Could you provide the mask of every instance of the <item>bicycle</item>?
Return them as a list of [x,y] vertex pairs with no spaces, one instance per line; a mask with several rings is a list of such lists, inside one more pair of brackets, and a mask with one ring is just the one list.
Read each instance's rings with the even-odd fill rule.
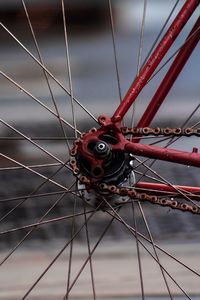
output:
[[[58,127],[55,132],[61,131],[62,137],[34,137],[30,128],[30,133],[26,127],[21,129],[2,118],[0,123],[9,130],[8,136],[1,140],[27,141],[32,150],[36,148],[56,162],[48,162],[36,163],[19,156],[17,150],[14,156],[9,146],[1,154],[2,164],[1,171],[6,177],[7,172],[13,172],[16,179],[21,173],[27,185],[27,172],[40,179],[34,188],[26,194],[17,194],[14,186],[11,196],[2,198],[1,203],[11,203],[11,208],[2,215],[1,221],[5,220],[24,206],[30,215],[34,212],[34,206],[26,208],[27,200],[44,199],[48,203],[50,197],[54,201],[41,217],[30,224],[24,224],[14,228],[10,227],[3,229],[0,233],[3,236],[27,230],[1,260],[3,267],[16,255],[17,249],[24,244],[26,239],[43,226],[64,220],[70,228],[68,233],[69,238],[47,265],[34,280],[19,299],[30,299],[37,296],[37,286],[61,255],[69,248],[68,271],[66,266],[65,288],[58,297],[68,299],[72,296],[77,297],[81,295],[81,283],[79,291],[75,289],[76,283],[88,264],[91,281],[91,292],[86,293],[86,298],[91,297],[95,299],[101,296],[105,296],[101,289],[101,285],[95,289],[95,278],[93,262],[94,253],[114,222],[121,224],[130,236],[135,238],[139,275],[139,287],[141,298],[144,299],[150,295],[152,291],[148,286],[145,291],[144,267],[142,261],[143,251],[147,252],[157,266],[159,274],[157,279],[164,288],[158,287],[154,294],[164,293],[171,299],[175,299],[176,295],[181,295],[187,299],[194,299],[199,294],[198,285],[199,272],[196,266],[191,267],[177,258],[155,242],[153,234],[150,229],[144,211],[146,203],[179,211],[181,214],[199,215],[200,211],[198,203],[200,195],[200,187],[174,183],[154,169],[154,165],[157,160],[165,162],[164,168],[171,168],[171,163],[185,166],[182,170],[187,173],[187,166],[199,168],[200,164],[200,155],[196,146],[190,151],[175,150],[173,147],[180,138],[199,137],[200,133],[199,121],[192,123],[192,119],[199,108],[199,105],[189,113],[183,124],[175,127],[168,126],[162,127],[150,127],[166,97],[197,45],[200,37],[200,20],[199,16],[185,40],[163,65],[158,69],[159,65],[194,12],[198,7],[200,1],[190,0],[184,1],[171,24],[166,27],[173,12],[180,3],[176,2],[166,22],[143,64],[141,65],[141,53],[139,53],[137,75],[128,91],[122,99],[121,93],[115,39],[114,26],[111,1],[108,1],[115,62],[120,102],[112,117],[102,114],[96,118],[74,95],[66,20],[65,2],[61,0],[61,9],[63,21],[67,69],[69,77],[68,88],[57,79],[46,65],[42,56],[25,2],[22,0],[22,6],[27,19],[36,51],[36,56],[1,22],[1,27],[7,35],[11,37],[13,42],[17,43],[42,71],[52,99],[52,107],[34,95],[26,88],[5,72],[1,71],[2,77],[43,108],[57,120]],[[134,109],[129,122],[129,126],[125,126],[124,116],[132,106],[142,91],[156,76],[174,57],[173,61],[138,122],[134,125]],[[73,268],[74,241],[81,233],[85,228],[87,255],[79,269]],[[70,98],[72,116],[71,121],[66,120],[61,112],[52,87],[52,82],[56,83]],[[194,275],[193,286],[184,281],[184,286],[176,278],[176,270],[169,271],[163,257],[160,260],[160,253],[166,255],[169,259],[182,267],[190,274]],[[96,215],[102,215],[108,221],[94,244],[90,243],[90,223],[94,224]],[[70,154],[62,158],[42,146],[41,142],[47,140],[64,141],[66,151]],[[92,120],[95,126],[82,132],[75,113],[78,105]],[[61,211],[65,209],[64,199],[74,205],[72,211],[66,215],[46,219],[58,206],[62,201]],[[121,214],[124,207],[130,207],[133,220],[131,225]],[[145,235],[139,231],[136,215],[136,210],[140,214],[146,230]],[[144,33],[144,24],[147,2],[144,1],[143,19],[141,32],[140,51],[142,47],[142,37]],[[122,292],[117,285],[113,297],[121,297],[126,295],[126,285]],[[82,224],[76,228],[76,218],[81,218]],[[49,171],[51,167],[57,167],[55,171]],[[130,294],[138,295],[133,290]],[[44,191],[47,186],[50,192]],[[62,178],[66,176],[67,183]],[[10,136],[11,131],[15,136]]]

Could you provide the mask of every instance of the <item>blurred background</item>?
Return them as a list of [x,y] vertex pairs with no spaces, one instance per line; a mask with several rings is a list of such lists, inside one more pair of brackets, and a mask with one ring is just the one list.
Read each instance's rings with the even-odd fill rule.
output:
[[[9,128],[5,123],[0,125],[0,151],[23,164],[39,166],[35,169],[46,177],[50,176],[61,166],[54,159],[27,141],[23,140],[17,130],[36,141],[41,146],[61,160],[68,161],[68,152],[58,120],[46,109],[36,102],[30,94],[55,111],[51,95],[42,69],[7,31],[9,30],[36,58],[39,58],[22,2],[18,0],[0,0],[0,19],[6,28],[0,27],[0,68],[10,79],[1,76],[0,109],[1,118],[16,129]],[[120,101],[117,78],[108,1],[77,0],[65,1],[67,30],[73,91],[74,96],[97,118],[102,112],[111,116]],[[39,197],[35,200],[26,201],[9,214],[18,202],[11,199],[18,197],[22,200],[42,183],[41,179],[23,168],[19,170],[11,160],[0,158],[0,185],[1,215],[4,220],[2,230],[17,227],[36,222],[47,211],[55,196]],[[28,0],[26,5],[44,64],[63,86],[69,88],[69,81],[62,16],[61,1],[53,0]],[[136,75],[137,70],[139,42],[143,11],[143,1],[125,0],[112,1],[112,9],[121,94],[124,95]],[[199,81],[199,47],[197,46],[189,62],[184,69],[151,126],[181,126],[192,112],[198,108],[187,126],[199,121],[200,88]],[[156,241],[173,246],[180,254],[181,244],[188,245],[198,244],[200,217],[180,213],[164,208],[146,205],[144,207],[148,222]],[[27,256],[27,262],[38,258],[31,252],[34,248],[40,260],[45,262],[56,250],[70,234],[71,220],[44,225],[39,230],[35,230],[21,246],[16,255],[23,250]],[[142,53],[142,63],[146,57],[163,24],[177,1],[167,1],[151,0],[147,5]],[[96,260],[107,259],[115,249],[117,258],[121,250],[125,257],[136,256],[135,245],[131,253],[128,231],[115,221],[104,239],[105,243],[100,250]],[[166,179],[178,184],[189,184],[199,186],[199,171],[194,168],[157,163],[153,165]],[[167,64],[151,81],[139,96],[135,106],[134,122],[136,122],[147,105],[168,68]],[[69,122],[73,123],[69,95],[48,75],[51,87],[60,115]],[[84,131],[98,124],[75,102],[74,107],[78,130]],[[69,195],[49,213],[48,219],[73,213],[75,197]],[[24,230],[1,236],[0,250],[2,250],[2,257],[24,237]],[[101,233],[103,223],[110,218],[104,213],[99,213],[95,220],[90,221],[90,237],[93,242]],[[190,31],[198,15],[198,10],[186,26],[175,44],[164,59],[165,62],[180,46]],[[180,139],[172,145],[176,148],[189,151],[200,146],[198,138]],[[73,179],[67,170],[62,168],[53,178],[60,184],[70,186]],[[85,232],[81,232],[75,241],[82,244],[82,250],[75,250],[77,261],[85,251]],[[47,183],[39,189],[41,194],[61,191],[53,185]],[[127,284],[122,291],[123,297],[138,293],[138,283],[134,290]],[[147,233],[140,212],[136,210],[137,223],[140,232]],[[3,281],[2,294],[0,299],[16,299],[6,294],[7,274]],[[127,222],[133,222],[131,209],[123,208],[122,213]],[[147,289],[150,294],[166,294],[154,288],[152,282]],[[73,138],[75,132],[65,125],[66,134]],[[170,20],[172,20],[184,1],[178,1],[175,11]],[[116,294],[105,286],[105,296]],[[122,239],[127,247],[115,247]],[[126,119],[126,125],[130,124],[131,112]],[[76,223],[76,227],[80,225],[84,218],[80,218]],[[47,295],[43,285],[43,298]],[[78,202],[76,210],[82,209]],[[42,247],[44,254],[37,252]],[[47,166],[38,167],[43,164],[52,164]],[[119,278],[121,283],[124,279],[122,270],[123,279]],[[13,280],[18,276],[14,273]],[[124,265],[130,261],[124,260]],[[113,273],[117,272],[113,266]],[[188,252],[192,250],[185,247]],[[52,299],[58,299],[55,295]],[[101,294],[103,289],[99,288]]]

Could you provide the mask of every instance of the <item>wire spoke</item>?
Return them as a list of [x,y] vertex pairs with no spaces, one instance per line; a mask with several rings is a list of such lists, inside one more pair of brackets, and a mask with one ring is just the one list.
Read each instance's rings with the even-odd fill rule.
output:
[[24,138],[28,141],[33,145],[42,151],[42,152],[46,154],[55,160],[60,163],[67,168],[69,169],[71,168],[62,161],[54,155],[45,149],[37,143],[29,138],[29,137],[24,134],[20,131],[15,128],[3,120],[1,118],[0,121],[2,123],[10,129],[18,134]]
[[[38,225],[34,225],[36,226],[32,226],[32,227],[25,235],[6,256],[0,263],[0,266],[4,264],[8,259],[24,242],[29,236],[34,231],[37,229]],[[44,219],[55,207],[64,197],[65,195],[65,193],[61,195],[47,211],[39,220],[37,223],[41,223]],[[15,231],[17,231],[16,229]]]
[[10,161],[18,165],[31,172],[31,173],[36,175],[48,181],[56,186],[61,188],[67,191],[68,191],[67,187],[64,186],[50,179],[49,179],[45,176],[30,168],[26,166],[18,161],[15,160],[10,157],[5,155],[6,154],[0,153],[0,157],[1,156]]
[[117,55],[117,51],[115,37],[114,21],[113,18],[113,12],[111,0],[108,0],[109,7],[109,11],[110,21],[111,31],[112,39],[113,49],[115,64],[115,70],[117,79],[117,83],[119,96],[120,102],[122,101],[122,97],[121,86],[120,82],[119,69]]
[[85,221],[84,222],[75,233],[71,239],[66,243],[65,244],[55,257],[53,258],[51,262],[45,269],[42,273],[32,285],[28,290],[25,295],[20,299],[22,300],[27,299],[27,297],[35,287],[48,271],[51,267],[57,260],[65,250],[78,235],[85,226],[85,224],[87,222],[94,216],[96,212],[99,207],[87,218],[87,219],[85,223]]
[[191,39],[196,35],[198,34],[200,30],[200,26],[193,32],[194,33],[190,35],[179,48],[175,51],[174,52],[160,67],[156,70],[147,82],[147,84],[164,68],[174,57]]
[[142,65],[142,68],[146,62],[148,58],[151,54],[153,50],[165,29],[173,13],[177,6],[180,1],[181,0],[177,0],[168,16],[160,31],[157,36],[148,53]]
[[[199,103],[189,115],[185,121],[184,121],[180,127],[182,128],[186,126],[190,121],[194,115],[200,107],[200,105]],[[165,146],[165,148],[169,147],[172,144],[177,141],[180,137],[171,137],[173,138],[168,137],[165,139],[160,141],[162,141],[167,140],[168,142]],[[150,159],[148,158],[144,161],[139,163],[135,168],[136,169],[141,165],[143,165],[147,163]],[[143,173],[141,173],[141,177],[136,181],[139,182],[143,177],[149,177],[148,175],[146,176],[146,173],[147,173],[149,169],[147,171]],[[155,158],[151,163],[149,167],[151,168],[153,165],[157,160]],[[198,122],[192,126],[190,127],[193,128],[197,126],[198,126]],[[154,143],[150,144],[152,145],[158,143],[156,142]],[[141,172],[137,172],[138,174]],[[164,183],[166,182],[161,181]],[[194,201],[193,204],[195,204]],[[154,179],[155,181],[155,178]]]
[[[92,286],[93,298],[95,300],[96,300],[96,293],[95,288],[94,275],[92,259],[91,248],[90,244],[90,240],[89,233],[88,225],[87,222],[85,227],[86,235],[87,245],[89,258],[90,272]],[[86,220],[86,207],[85,202],[83,202],[84,216],[85,222]]]
[[[200,105],[199,103],[196,107],[191,113],[182,125],[181,127],[182,127],[186,126],[197,111],[200,107]],[[168,142],[166,147],[170,146],[171,145],[175,142],[181,138],[179,137],[172,137],[174,138],[170,138],[172,139]],[[193,128],[196,126],[194,125],[192,126],[190,127]]]
[[[46,164],[30,165],[27,166],[30,168],[34,168],[32,169],[37,168],[35,169],[40,168],[38,169],[43,168],[49,168],[56,167],[61,165],[61,163],[46,163]],[[11,166],[13,167],[4,167],[0,168],[0,171],[10,171],[17,170],[21,170],[24,168],[22,167],[15,167]]]
[[165,182],[159,179],[152,176],[148,175],[147,174],[136,170],[137,167],[142,165],[142,163],[139,163],[138,165],[134,167],[134,173],[136,173],[140,175],[145,175],[143,176],[149,179],[151,179],[156,182],[164,184]]
[[[23,180],[23,173],[31,173],[38,184],[32,187],[30,191],[25,188],[23,193],[28,195],[21,195],[20,188],[14,194],[11,188],[8,193],[8,198],[4,198],[4,189],[0,203],[6,212],[0,219],[0,223],[13,213],[18,213],[18,208],[28,200],[33,200],[33,204],[38,203],[46,205],[45,199],[51,201],[43,212],[39,207],[39,216],[34,215],[34,206],[32,212],[27,212],[30,221],[23,221],[17,224],[18,220],[13,218],[14,225],[7,224],[0,232],[0,236],[9,238],[13,235],[20,236],[0,261],[0,267],[10,258],[15,256],[21,245],[26,245],[28,238],[37,230],[48,230],[56,222],[66,222],[70,225],[68,239],[63,240],[62,244],[34,280],[25,288],[22,300],[29,299],[31,293],[60,257],[69,248],[66,272],[64,279],[65,286],[62,296],[64,300],[69,300],[74,287],[86,266],[88,266],[91,288],[91,293],[90,297],[97,300],[94,267],[94,254],[97,248],[104,238],[113,222],[117,222],[128,232],[136,246],[138,273],[139,277],[138,282],[142,300],[146,298],[146,287],[145,268],[149,268],[143,261],[143,251],[158,267],[158,273],[161,278],[162,284],[169,299],[173,300],[170,283],[173,283],[184,299],[191,299],[181,282],[178,273],[171,273],[170,266],[162,260],[161,253],[173,263],[183,267],[186,271],[200,277],[200,273],[190,267],[157,244],[147,216],[142,201],[135,199],[130,199],[121,203],[117,201],[117,205],[113,207],[110,201],[111,194],[101,194],[98,184],[102,180],[95,182],[91,177],[91,185],[78,184],[79,177],[75,178],[76,182],[71,183],[74,176],[69,163],[70,146],[80,135],[78,115],[78,109],[85,113],[93,120],[98,123],[96,118],[75,96],[73,73],[69,41],[68,11],[64,0],[59,1],[65,50],[66,78],[64,85],[50,70],[41,53],[42,48],[40,48],[28,8],[28,1],[21,0],[26,18],[25,22],[28,23],[34,45],[33,49],[19,40],[15,34],[7,26],[0,22],[4,34],[21,48],[24,55],[29,54],[29,60],[40,67],[42,79],[45,80],[44,85],[48,87],[48,97],[44,102],[33,95],[19,83],[2,71],[0,72],[8,87],[13,85],[16,91],[21,90],[23,98],[30,97],[34,105],[45,111],[47,115],[51,114],[61,130],[59,136],[29,136],[17,129],[17,125],[11,125],[0,118],[0,122],[7,127],[5,136],[0,136],[0,143],[4,146],[0,156],[3,162],[0,171],[5,171],[6,176],[17,176],[10,171],[21,171]],[[156,172],[152,166],[157,161],[149,158],[141,159],[133,155],[133,171],[137,178],[137,182],[127,184],[119,183],[120,179],[116,180],[120,187],[131,188],[139,192],[155,194],[159,197],[178,197],[177,203],[184,203],[188,200],[200,209],[199,199],[200,195],[184,190],[184,186],[172,184],[177,180],[166,179],[160,171]],[[175,0],[172,9],[170,3],[170,12],[142,64],[145,27],[147,11],[147,0],[143,0],[143,8],[138,48],[137,65],[137,77],[140,71],[152,53],[163,34],[180,0]],[[36,146],[37,153],[45,157],[44,163],[31,162],[24,163],[25,159],[17,153],[10,154],[10,150],[5,154],[4,144],[8,148],[14,141],[23,141],[16,144],[22,146],[25,140],[34,152]],[[122,94],[114,22],[114,2],[107,0],[107,10],[109,10],[109,17],[117,84],[120,102],[122,101]],[[76,271],[76,263],[74,266],[75,253],[75,239],[84,231],[87,244],[87,252],[74,276],[72,271]],[[161,135],[153,136],[140,136],[139,139],[151,145],[162,143],[160,147],[167,148],[181,138]],[[105,211],[109,218],[107,222],[101,215],[102,228],[98,237],[93,242],[90,230],[90,220],[95,217],[97,212],[103,214]],[[147,84],[167,65],[190,39],[196,37],[200,31],[200,27],[188,37],[174,53],[160,66],[155,69]],[[53,84],[61,91],[66,99],[67,108],[72,117],[67,122],[60,108],[58,100],[53,90]],[[52,141],[61,142],[57,145],[62,146],[66,143],[68,150],[65,154],[68,159],[59,158],[59,152],[55,155],[47,150],[55,145]],[[59,203],[68,197],[68,206],[73,199],[73,207],[69,206],[70,210],[64,215],[52,217],[51,213],[57,212]],[[143,178],[147,182],[163,183],[170,191],[157,190],[159,185],[152,189],[145,188],[145,183],[137,188],[137,184]],[[132,216],[130,224],[123,217],[120,211],[124,204],[130,205]],[[192,119],[199,109],[199,103],[185,120],[181,127],[192,124]],[[96,198],[97,207],[92,207],[93,199],[84,199],[84,191]],[[131,122],[131,127],[133,127],[135,115],[135,102],[132,107]],[[141,219],[147,234],[143,235],[140,231],[140,223]],[[131,134],[127,137],[127,141],[139,140]],[[81,202],[82,210],[77,209],[79,200]],[[199,125],[199,121],[189,127],[193,128]],[[85,156],[77,155],[77,162]],[[86,159],[83,163],[90,165]],[[4,182],[4,174],[0,173]],[[80,220],[80,224],[76,221],[76,217]],[[48,224],[49,228],[41,227]],[[51,104],[45,104],[47,99]],[[61,178],[65,170],[65,177]],[[87,210],[86,203],[90,206]],[[37,53],[33,55],[35,48]],[[137,218],[138,211],[140,220]],[[53,192],[42,192],[54,190]],[[63,173],[58,174],[62,169]],[[10,182],[6,185],[10,187]],[[10,204],[15,207],[10,208]]]
[[[188,124],[194,115],[200,107],[200,104],[198,104],[190,114],[186,120],[184,121],[180,127],[183,128]],[[168,147],[179,139],[181,138],[179,137],[167,137],[165,140],[165,138],[159,141],[161,142],[166,141],[168,141],[164,148],[166,148]],[[142,173],[141,174],[140,178],[136,181],[139,182],[143,177],[147,177],[145,176],[148,171],[148,169],[146,172]],[[155,159],[151,162],[150,167],[152,167],[155,162],[158,160],[156,159]],[[151,160],[148,158],[142,163],[146,163]],[[154,145],[158,143],[159,142],[154,142],[149,145]],[[135,169],[139,167],[142,164],[140,164],[136,166]],[[190,127],[193,128],[197,125],[196,124],[192,126]]]
[[[156,249],[155,244],[152,233],[151,232],[149,225],[145,216],[143,208],[141,203],[139,202],[137,202],[140,212],[142,216],[143,221],[147,230],[149,237],[150,240],[153,248],[154,253],[156,258],[159,263],[160,270],[165,284],[168,292],[168,294],[171,300],[173,300],[170,288],[169,287],[165,273],[162,267],[161,266],[159,257]],[[136,227],[135,228],[136,230]]]
[[[57,118],[58,118],[58,115],[50,108],[41,101],[36,97],[29,92],[29,91],[24,88],[18,83],[2,71],[0,71],[0,74],[15,86],[21,91],[24,93],[40,105],[48,111]],[[74,129],[73,125],[72,125],[64,119],[62,117],[60,118],[62,122],[71,128]],[[78,130],[76,131],[80,134],[82,133]]]
[[[62,122],[56,101],[52,90],[50,84],[46,71],[43,69],[44,76],[50,93],[50,95],[52,99],[56,112],[57,115],[59,120],[60,127],[62,131],[63,135],[65,138],[65,139],[68,149],[69,152],[70,148],[69,144],[64,127]],[[34,43],[39,57],[39,59],[42,65],[44,65],[44,63],[38,43],[34,32],[30,18],[24,0],[21,0],[28,22],[31,32]],[[76,131],[76,128],[73,129]]]
[[137,76],[139,75],[141,64],[142,54],[144,39],[145,20],[146,18],[147,2],[147,0],[142,1],[144,2],[143,7],[143,12],[141,28],[139,40],[139,45],[137,61],[137,66],[136,68],[137,72]]
[[[95,251],[97,247],[100,243],[114,220],[114,216],[113,215],[111,220],[110,220],[105,228],[102,233],[98,240],[92,249],[90,253],[84,263],[81,267],[79,271],[75,277],[75,278],[71,284],[69,288],[68,294],[69,294],[71,290],[77,281],[82,272],[87,264],[90,260],[90,259]],[[65,298],[67,295],[66,293]]]
[[[47,197],[61,194],[62,192],[63,194],[63,189],[62,191],[54,192],[50,192],[38,194],[32,194],[32,193],[28,195],[26,195],[15,197],[3,199],[0,200],[0,203],[4,203],[9,202],[19,201],[26,198],[29,199],[27,198],[31,198],[35,199],[33,198]],[[65,191],[65,193],[67,193],[70,191]]]
[[[67,282],[67,292],[66,292],[67,294],[68,295],[69,286],[70,286],[71,274],[72,264],[73,252],[73,248],[74,244],[72,239],[72,242],[70,244],[70,250],[68,264]],[[73,209],[73,213],[74,217],[72,218],[71,225],[71,238],[72,238],[75,232],[75,221],[76,205],[76,200],[75,198]],[[87,219],[85,219],[85,224],[87,224]],[[67,300],[68,300],[68,297],[67,295],[66,299]]]
[[141,261],[140,248],[138,237],[137,222],[135,214],[135,206],[133,201],[131,204],[133,219],[135,231],[136,248],[137,250],[138,265],[139,271],[140,283],[141,289],[142,299],[145,300],[144,287],[144,285],[143,274]]
[[[148,249],[140,239],[138,239],[139,242],[142,246],[147,252],[163,270],[171,279],[176,285],[183,293],[188,299],[192,300],[186,292],[170,274],[160,263],[157,259]],[[114,215],[114,217],[112,213],[106,212],[112,216],[126,227],[131,234],[136,238],[136,229],[135,229],[126,223],[120,216],[112,207],[106,200],[105,198],[104,200],[106,203],[110,208],[113,211]],[[151,241],[145,237],[145,240],[149,241],[151,245]],[[143,235],[138,232],[138,236],[142,236],[143,238]]]
[[[28,137],[32,140],[47,141],[65,141],[66,139],[65,137]],[[7,136],[5,137],[0,137],[0,141],[3,140],[7,141],[8,139],[8,141],[25,140],[25,138],[21,137],[11,137]],[[72,141],[76,140],[76,138],[74,137],[67,137],[68,142],[69,141],[73,140]]]
[[[37,230],[38,225],[36,224],[41,224],[41,223],[45,218],[56,206],[66,195],[66,193],[63,193],[53,204],[47,211],[39,220],[33,227],[33,224],[23,227],[16,229],[14,229],[8,232],[12,232],[16,231],[30,227],[31,227],[30,231],[28,231],[25,235],[15,246],[4,258],[0,263],[0,266],[4,264],[8,259],[24,242],[32,233],[36,228]],[[69,191],[70,191],[72,187],[73,187],[75,183],[74,183],[69,187]],[[44,224],[50,223],[50,220],[49,220]],[[69,218],[69,216],[68,215],[65,219]]]
[[[22,198],[23,200],[19,203],[17,204],[9,211],[0,218],[0,222],[1,222],[17,209],[19,207],[23,204],[29,199],[42,187],[48,182],[53,182],[51,183],[55,182],[51,179],[64,167],[62,166],[57,170],[49,177],[45,177],[45,176],[42,178],[46,179],[34,189],[33,192],[26,196]],[[69,192],[70,192],[70,188],[66,188],[66,191]]]
[[[144,39],[145,20],[146,19],[147,1],[148,0],[144,0],[143,9],[142,21],[140,34],[139,41],[139,45],[138,54],[137,58],[136,77],[139,75],[141,64],[142,54]],[[136,103],[133,103],[132,107],[131,122],[131,126],[132,128],[134,123],[134,119],[135,109]],[[131,139],[132,141],[132,136]]]
[[199,125],[200,123],[200,121],[196,122],[193,126],[195,127]]
[[[154,245],[156,248],[157,249],[166,255],[191,272],[195,275],[199,277],[200,277],[200,273],[190,267],[183,262],[179,259],[178,259],[173,255],[171,254],[166,250],[157,244],[155,242]],[[127,227],[129,227],[129,231],[132,230],[132,233],[135,233],[135,229],[133,228],[129,225],[118,215],[119,216],[115,216],[116,220],[117,220],[121,223],[125,223],[124,225]],[[150,244],[152,244],[150,239],[149,239],[144,235],[142,233],[138,232],[138,236],[142,238],[142,239]],[[112,214],[107,210],[106,212],[112,216],[114,215]],[[111,210],[113,210],[113,209],[110,205]],[[162,266],[163,270],[165,269]],[[141,244],[141,240],[139,240],[140,242]]]
[[19,227],[6,230],[0,232],[0,236],[1,235],[12,233],[18,231],[25,230],[31,228],[49,224],[62,221],[64,220],[71,219],[74,217],[84,216],[86,213],[86,215],[91,213],[95,210],[89,210],[91,211],[87,211],[84,213],[82,212],[74,214],[62,216],[63,217],[59,217],[48,219],[47,220],[34,223],[27,225],[26,225]]
[[[17,38],[2,22],[0,22],[0,26],[11,36],[13,40],[15,40],[20,47],[25,50],[25,51],[40,67],[44,70],[45,70],[48,75],[60,86],[62,90],[68,94],[70,97],[70,93],[52,73],[30,52]],[[73,99],[93,120],[97,122],[97,119],[87,110],[85,106],[83,106],[74,96]]]
[[145,163],[144,163],[139,159],[136,157],[134,158],[150,171],[159,178],[164,181],[164,183],[171,187],[180,195],[185,199],[189,201],[199,208],[200,208],[200,206],[190,198],[188,194],[184,193],[186,192],[178,188],[167,180],[162,176],[159,174]]
[[76,131],[77,126],[76,121],[74,107],[74,95],[72,81],[71,67],[69,51],[69,47],[67,30],[66,19],[66,11],[65,9],[64,0],[61,0],[62,9],[63,25],[64,30],[65,46],[66,57],[68,74],[69,80],[69,84],[70,92],[69,90],[71,102],[71,108],[73,121],[74,131],[75,138],[77,138],[77,129]]

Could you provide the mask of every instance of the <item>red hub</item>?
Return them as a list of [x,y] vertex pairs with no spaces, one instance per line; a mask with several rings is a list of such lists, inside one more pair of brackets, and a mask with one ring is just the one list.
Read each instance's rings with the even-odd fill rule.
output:
[[80,170],[81,174],[89,177],[92,182],[97,182],[103,181],[112,184],[118,184],[124,181],[127,177],[131,170],[130,164],[130,155],[124,151],[125,145],[128,141],[124,137],[121,132],[120,128],[115,124],[111,123],[110,119],[105,116],[99,116],[99,122],[101,126],[99,129],[93,128],[88,132],[82,135],[80,139],[76,142],[77,148],[76,155],[76,159],[77,165]]

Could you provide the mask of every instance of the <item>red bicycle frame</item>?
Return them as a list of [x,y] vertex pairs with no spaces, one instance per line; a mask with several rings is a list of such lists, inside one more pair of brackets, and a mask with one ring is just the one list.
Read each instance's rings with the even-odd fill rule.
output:
[[[112,122],[116,123],[121,121],[125,114],[136,99],[139,94],[150,78],[158,65],[161,61],[177,37],[192,14],[199,4],[200,2],[199,0],[187,0],[173,22],[164,36],[153,52],[148,59],[129,89],[123,100],[118,107],[112,117]],[[199,37],[199,30],[198,32],[198,39]],[[184,44],[183,48],[186,46]]]
[[[185,24],[200,3],[200,1],[194,0],[187,0],[176,17],[164,36],[146,62],[133,82],[127,93],[115,112],[110,121],[118,126],[119,126],[125,114],[134,102],[141,91],[150,79],[158,65],[161,61],[183,28]],[[140,120],[137,125],[137,127],[142,127],[149,126],[165,98],[197,44],[200,38],[200,17],[199,17],[185,42],[179,51],[175,59],[157,90]],[[172,149],[146,145],[138,143],[139,142],[139,138],[131,142],[131,141],[124,145],[124,150],[133,154],[151,158],[193,166],[200,167],[200,154],[198,154],[198,149],[194,148],[191,152],[185,152]],[[147,189],[152,188],[155,190],[160,190],[160,185],[156,184],[152,184],[149,186],[141,182],[139,186]],[[199,193],[200,189],[192,187],[183,188],[188,192],[195,192]],[[167,190],[167,185],[165,187]]]
[[[157,159],[170,162],[174,162],[185,165],[200,167],[200,155],[197,148],[193,148],[192,152],[185,152],[172,149],[146,145],[139,143],[140,137],[136,135],[136,139],[127,140],[122,134],[120,129],[122,119],[141,91],[150,79],[159,64],[181,31],[188,20],[199,4],[200,0],[186,0],[183,6],[167,31],[136,77],[124,98],[116,110],[111,119],[103,115],[98,118],[101,128],[97,129],[92,129],[82,137],[81,141],[77,145],[79,154],[86,159],[91,168],[91,175],[97,178],[103,177],[104,171],[103,159],[97,159],[89,149],[89,143],[95,143],[101,140],[101,136],[112,130],[115,134],[117,142],[111,145],[112,151],[122,151],[145,157]],[[165,98],[196,46],[200,38],[200,17],[199,17],[185,42],[181,47],[166,75],[161,83],[136,127],[144,127],[149,126]],[[185,191],[193,193],[199,193],[200,188],[188,187]],[[161,185],[152,184],[153,189],[159,191]],[[174,191],[179,188],[170,185]],[[144,183],[140,183],[140,187]],[[148,191],[149,189],[145,186]]]

